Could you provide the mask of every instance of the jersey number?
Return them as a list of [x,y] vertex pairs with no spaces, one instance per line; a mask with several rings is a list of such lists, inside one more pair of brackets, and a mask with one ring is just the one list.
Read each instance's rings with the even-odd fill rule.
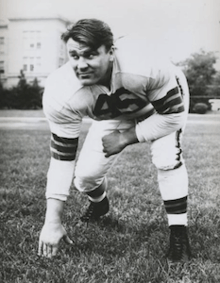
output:
[[147,101],[145,101],[138,97],[134,94],[123,88],[121,88],[116,90],[116,92],[111,94],[111,95],[104,94],[100,94],[98,97],[94,110],[94,114],[96,117],[103,118],[114,118],[124,114],[130,114],[135,112],[145,107],[147,103]]

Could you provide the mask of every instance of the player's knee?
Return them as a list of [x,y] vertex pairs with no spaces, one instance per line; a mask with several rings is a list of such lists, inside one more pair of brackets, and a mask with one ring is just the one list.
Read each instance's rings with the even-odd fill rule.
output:
[[92,176],[91,177],[87,176],[79,176],[77,175],[74,180],[74,184],[77,190],[81,191],[82,192],[86,192],[91,191],[98,187],[103,182],[103,178]]
[[166,137],[155,142],[154,143],[151,148],[152,160],[153,164],[155,165],[157,169],[166,171],[169,170],[175,169],[181,166],[183,162],[182,151],[181,146],[180,148],[179,136],[177,139],[177,133],[173,133],[173,134]]
[[182,161],[178,160],[174,160],[167,158],[152,158],[152,161],[154,165],[155,165],[157,169],[165,171],[170,170],[176,169],[182,166]]

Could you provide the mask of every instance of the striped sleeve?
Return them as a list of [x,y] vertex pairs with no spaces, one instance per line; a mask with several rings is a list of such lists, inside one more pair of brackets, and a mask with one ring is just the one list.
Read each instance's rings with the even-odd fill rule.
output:
[[182,97],[178,87],[176,85],[176,87],[171,89],[167,92],[165,96],[160,99],[156,100],[151,102],[154,107],[159,114],[167,114],[180,113],[184,111],[184,106]]
[[52,133],[51,138],[51,148],[50,146],[51,152],[51,156],[55,159],[63,161],[68,161],[75,160],[78,143],[78,138],[66,138],[58,137],[56,134]]
[[155,89],[151,91],[149,99],[157,112],[153,115],[146,119],[137,123],[136,128],[136,134],[139,142],[152,141],[161,138],[181,129],[185,125],[187,117],[188,112],[188,108],[189,94],[187,83],[183,74],[181,72],[181,85],[178,81],[174,76],[159,88]]
[[46,198],[52,198],[61,200],[66,201],[69,194],[70,186],[71,186],[75,168],[75,161],[78,143],[78,138],[66,138],[60,137],[53,133],[51,135],[51,157],[50,164],[47,176]]
[[169,114],[182,113],[185,109],[183,99],[183,91],[177,77],[177,75],[180,71],[182,75],[182,72],[177,67],[173,65],[169,62],[162,63],[161,66],[157,66],[154,71],[155,72],[154,79],[151,80],[149,85],[147,89],[147,96],[149,100],[159,115],[160,114]]

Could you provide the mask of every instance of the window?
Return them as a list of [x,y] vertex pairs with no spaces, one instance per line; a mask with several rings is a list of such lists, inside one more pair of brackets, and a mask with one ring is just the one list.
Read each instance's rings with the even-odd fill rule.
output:
[[23,71],[27,71],[28,69],[28,57],[23,57]]
[[32,50],[41,49],[41,32],[39,31],[23,31],[23,45],[25,50]]
[[41,63],[41,57],[35,57],[31,56],[33,57],[23,57],[23,71],[31,72],[36,71],[34,72],[38,72],[40,71]]
[[36,66],[36,70],[39,71],[41,66],[41,57],[36,57],[35,60]]
[[23,64],[23,71],[27,71],[27,64]]
[[30,70],[31,72],[34,71],[34,57],[30,57],[29,60],[30,66]]
[[5,38],[4,37],[0,37],[0,53],[4,53],[4,47],[5,41],[4,43]]
[[4,61],[0,61],[0,74],[1,74],[5,73],[4,66]]

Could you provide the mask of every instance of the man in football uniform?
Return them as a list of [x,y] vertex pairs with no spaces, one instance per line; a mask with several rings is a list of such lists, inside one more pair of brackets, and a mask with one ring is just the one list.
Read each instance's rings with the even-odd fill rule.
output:
[[[39,255],[50,257],[56,255],[60,240],[64,239],[67,243],[71,242],[61,222],[61,218],[63,210],[75,172],[75,187],[80,191],[88,195],[89,203],[87,210],[81,217],[81,221],[86,222],[98,219],[109,211],[109,203],[106,192],[107,188],[107,182],[106,175],[120,153],[126,146],[136,143],[151,142],[152,163],[157,167],[159,187],[167,215],[170,229],[170,246],[167,256],[170,261],[180,261],[190,258],[190,249],[187,231],[187,211],[188,179],[186,169],[182,155],[181,140],[187,117],[189,102],[189,93],[186,80],[182,72],[168,61],[158,57],[151,49],[149,52],[149,44],[144,40],[136,38],[125,37],[120,39],[113,44],[113,36],[111,30],[104,22],[94,19],[85,19],[77,22],[61,37],[67,45],[69,61],[63,66],[51,74],[47,79],[43,101],[44,111],[49,123],[51,131],[51,159],[47,177],[47,187],[46,191],[47,207],[44,225],[41,232],[39,242]],[[88,116],[95,120],[90,129],[82,149],[75,170],[75,159],[82,120],[83,116]]]

